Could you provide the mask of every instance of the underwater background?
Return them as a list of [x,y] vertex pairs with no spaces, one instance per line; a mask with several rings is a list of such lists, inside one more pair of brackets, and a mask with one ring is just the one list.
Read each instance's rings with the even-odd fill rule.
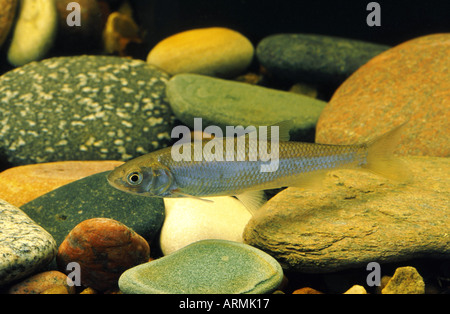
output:
[[[450,285],[450,163],[450,3],[443,1],[338,1],[169,0],[161,1],[119,0],[0,0],[0,293],[65,293],[274,294],[448,294]],[[207,136],[203,129],[211,124],[225,131],[227,126],[270,125],[291,120],[290,141],[343,145],[369,142],[406,122],[398,144],[391,149],[404,163],[405,179],[397,181],[368,172],[338,168],[328,173],[318,189],[302,185],[266,190],[262,194],[267,201],[254,215],[233,194],[215,197],[212,202],[189,197],[173,198],[144,197],[117,190],[105,179],[113,169],[135,158],[173,145],[176,141],[171,132],[178,125]],[[203,120],[202,130],[195,129],[194,117]]]

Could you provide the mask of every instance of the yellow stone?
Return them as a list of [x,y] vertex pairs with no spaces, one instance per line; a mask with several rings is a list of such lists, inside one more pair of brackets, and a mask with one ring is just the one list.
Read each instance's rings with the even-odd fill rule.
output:
[[190,30],[176,34],[165,39],[158,43],[150,52],[147,58],[147,62],[158,67],[172,75],[180,73],[192,73],[227,78],[236,76],[243,73],[252,61],[254,53],[254,48],[251,42],[244,36],[238,32],[226,28],[214,27],[212,28],[206,28]]

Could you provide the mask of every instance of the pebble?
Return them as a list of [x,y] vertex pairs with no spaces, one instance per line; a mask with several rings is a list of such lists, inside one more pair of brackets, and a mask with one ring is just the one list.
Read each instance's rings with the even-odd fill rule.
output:
[[352,170],[342,170],[329,172],[320,189],[304,190],[297,188],[289,188],[279,193],[269,200],[248,223],[243,235],[244,242],[263,250],[275,258],[288,270],[309,273],[324,273],[353,268],[365,269],[369,262],[388,263],[423,257],[430,258],[450,258],[450,236],[447,229],[450,224],[450,201],[448,194],[450,187],[448,172],[442,169],[449,169],[450,163],[449,158],[429,157],[404,157],[412,176],[412,182],[393,182],[373,174]]
[[112,219],[104,218],[94,218],[83,221],[74,228],[70,232],[59,248],[56,258],[59,270],[65,271],[69,263],[76,262],[80,265],[81,285],[100,291],[104,291],[116,287],[120,275],[126,270],[134,266],[147,262],[150,257],[150,247],[146,240],[125,225]]
[[52,58],[29,64],[6,73],[0,77],[0,144],[0,148],[11,164],[16,165],[71,160],[127,160],[166,146],[170,141],[173,118],[165,96],[165,88],[168,78],[166,74],[142,61],[110,56],[77,56]]
[[11,294],[75,294],[75,285],[69,286],[67,283],[67,277],[64,273],[57,271],[48,271],[36,274],[16,284],[9,288],[8,293]]
[[296,290],[291,293],[294,294],[323,294],[323,293],[315,289],[309,287],[305,287]]
[[0,185],[2,188],[0,191],[0,198],[15,206],[19,207],[32,200],[64,185],[91,175],[113,169],[123,163],[119,161],[65,161],[61,162],[47,163],[29,165],[14,167],[6,170],[0,173]]
[[49,264],[54,257],[57,249],[55,241],[49,233],[33,221],[22,211],[18,208],[0,199],[0,286],[25,277],[35,272]]
[[407,266],[397,268],[393,276],[382,290],[382,294],[425,294],[425,285],[423,279],[414,267]]
[[35,222],[39,224],[52,234],[59,246],[71,230],[82,221],[93,218],[101,217],[114,219],[124,224],[146,239],[151,240],[159,232],[164,220],[164,201],[160,198],[144,197],[123,192],[111,187],[106,179],[108,171],[90,176],[63,186],[44,195],[22,206],[21,209],[29,215]]
[[195,74],[179,74],[171,78],[167,86],[167,94],[172,109],[177,118],[190,127],[194,127],[194,118],[201,117],[203,128],[210,125],[220,126],[224,135],[228,126],[253,126],[270,125],[287,120],[292,120],[293,127],[290,131],[291,139],[304,140],[314,129],[320,114],[326,103],[316,99],[301,95],[238,82],[234,82]]
[[248,67],[252,61],[254,54],[254,48],[251,42],[244,36],[238,32],[227,28],[215,27],[210,27],[185,31],[171,36],[158,43],[150,52],[147,58],[147,62],[157,66],[172,75],[183,73],[193,73],[228,78],[236,76],[243,73]]
[[0,0],[0,6],[2,9],[0,12],[0,46],[1,48],[6,39],[10,31],[12,25],[14,21],[15,14],[18,1],[16,0]]
[[450,138],[447,133],[450,128],[449,112],[450,108],[450,54],[450,34],[434,34],[410,40],[395,47],[374,58],[358,70],[339,87],[323,111],[317,124],[316,141],[320,143],[342,144],[357,140],[363,141],[369,137],[379,135],[404,122],[408,122],[407,129],[401,143],[395,153],[402,155],[419,155],[443,157],[450,157]]
[[231,196],[204,198],[213,202],[188,198],[168,198],[164,199],[166,213],[166,217],[160,235],[160,246],[164,255],[168,255],[179,249],[199,240],[210,239],[220,239],[238,242],[243,242],[242,235],[245,226],[251,217],[250,213],[241,202]]
[[240,243],[223,240],[202,240],[189,245],[171,254],[156,260],[130,269],[124,272],[119,280],[119,287],[122,292],[128,294],[256,294],[269,293],[275,290],[283,280],[283,272],[279,264],[269,255],[253,247]]
[[349,39],[329,36],[310,34],[276,34],[265,38],[257,45],[256,54],[259,62],[268,72],[271,75],[278,79],[294,82],[304,82],[328,86],[337,86],[361,66],[374,57],[389,48],[387,46]]
[[[15,66],[21,66],[27,63],[44,58],[52,47],[56,36],[58,27],[56,6],[54,1],[42,0],[22,0],[19,7],[18,18],[14,28],[12,40],[7,54],[9,62]],[[39,14],[36,14],[36,8],[39,8]]]
[[365,288],[363,286],[359,285],[355,285],[353,286],[345,292],[343,293],[346,294],[367,294],[367,292]]

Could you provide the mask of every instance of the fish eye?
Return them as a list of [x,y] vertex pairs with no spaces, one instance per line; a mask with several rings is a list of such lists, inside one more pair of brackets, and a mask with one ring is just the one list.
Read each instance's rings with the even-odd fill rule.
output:
[[142,174],[138,172],[131,172],[127,177],[127,182],[131,185],[138,185],[142,182],[143,178]]

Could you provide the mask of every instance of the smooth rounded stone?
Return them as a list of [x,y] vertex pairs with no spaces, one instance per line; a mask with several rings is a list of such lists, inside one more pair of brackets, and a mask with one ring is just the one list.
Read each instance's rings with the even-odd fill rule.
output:
[[[59,291],[59,287],[64,287],[66,294],[75,294],[75,285],[69,286],[68,284],[67,277],[64,273],[57,271],[46,271],[32,276],[14,285],[8,289],[8,294],[39,294],[43,293],[48,294],[52,293],[55,294]],[[58,290],[49,291],[54,288],[57,288]],[[61,292],[57,293],[61,295]]]
[[2,8],[0,11],[0,47],[2,46],[6,39],[9,33],[14,20],[17,5],[18,1],[16,0],[0,0],[0,7]]
[[373,174],[353,170],[342,170],[330,172],[319,189],[307,190],[296,188],[288,188],[270,199],[249,222],[243,234],[244,242],[263,250],[278,260],[286,269],[307,273],[324,273],[353,268],[365,268],[369,262],[385,263],[409,260],[415,258],[450,258],[450,237],[447,232],[450,221],[450,201],[448,194],[450,187],[448,172],[450,162],[449,158],[427,157],[404,157],[411,174],[411,182],[393,182]]
[[164,198],[166,217],[160,235],[160,246],[164,255],[168,255],[179,249],[199,240],[212,239],[220,239],[238,242],[243,242],[242,235],[245,226],[251,217],[250,213],[242,203],[233,197],[226,196],[220,197],[203,198],[213,202],[189,198]]
[[57,32],[58,27],[56,6],[55,1],[41,0],[22,0],[19,7],[18,19],[14,29],[12,40],[8,52],[8,61],[15,66],[21,66],[27,63],[43,59],[53,45]]
[[358,70],[339,87],[328,104],[323,111],[317,124],[316,141],[320,143],[341,144],[356,140],[363,141],[369,137],[379,135],[384,132],[403,122],[408,122],[407,129],[401,143],[395,153],[402,155],[421,155],[446,157],[450,156],[450,138],[447,133],[450,128],[449,112],[450,108],[450,34],[435,34],[414,39],[401,44],[377,56]]
[[267,254],[253,247],[240,243],[223,240],[202,240],[187,246],[169,255],[153,261],[130,269],[123,273],[119,280],[119,287],[122,292],[128,294],[248,294],[269,293],[276,289],[283,279],[283,272],[277,261]]
[[425,285],[423,279],[414,267],[407,266],[397,268],[393,276],[390,280],[382,290],[382,294],[425,294]]
[[153,238],[160,229],[164,220],[164,201],[160,198],[144,197],[123,192],[116,189],[109,185],[106,178],[109,171],[90,176],[63,186],[48,193],[22,206],[21,209],[25,212],[35,221],[52,234],[59,246],[71,230],[78,224],[87,219],[101,217],[114,219],[124,224],[149,241]]
[[293,93],[281,91],[253,85],[192,74],[179,74],[171,78],[167,86],[167,94],[172,109],[177,118],[190,127],[194,127],[194,118],[201,117],[203,126],[214,125],[221,127],[223,134],[226,134],[226,126],[253,126],[272,125],[284,120],[292,120],[293,127],[290,131],[291,139],[300,140],[305,139],[314,129],[320,114],[326,103],[316,99]]
[[0,77],[0,150],[7,160],[14,165],[70,160],[126,160],[166,146],[170,141],[173,118],[165,96],[165,88],[168,78],[166,74],[142,61],[108,56],[78,56],[53,58],[29,64],[11,71]]
[[341,83],[361,66],[371,59],[389,48],[388,46],[370,43],[357,40],[328,36],[312,34],[276,34],[264,38],[258,45],[256,51],[257,58],[263,67],[272,75],[279,79],[295,82],[307,82],[317,84],[334,86]]
[[27,216],[22,210],[0,199],[0,286],[25,277],[44,267],[51,262],[56,253],[57,247],[55,241],[51,235]]
[[99,291],[103,291],[117,287],[117,282],[120,276],[125,270],[143,263],[148,262],[150,255],[150,248],[146,240],[137,234],[131,229],[119,222],[112,219],[104,218],[93,218],[82,222],[72,229],[64,241],[59,247],[56,259],[58,267],[61,271],[66,271],[68,265],[73,262],[77,262],[80,266],[80,280],[82,285]]
[[185,31],[171,36],[158,43],[150,52],[147,58],[148,63],[159,67],[172,75],[183,73],[193,73],[228,78],[236,76],[244,72],[252,61],[254,53],[254,48],[251,42],[244,36],[238,32],[230,29],[218,27],[204,28]]
[[119,161],[65,161],[61,162],[45,163],[14,167],[6,170],[0,173],[0,185],[2,188],[0,191],[0,198],[15,206],[19,207],[26,203],[55,189],[69,183],[97,173],[112,170],[123,163]]

